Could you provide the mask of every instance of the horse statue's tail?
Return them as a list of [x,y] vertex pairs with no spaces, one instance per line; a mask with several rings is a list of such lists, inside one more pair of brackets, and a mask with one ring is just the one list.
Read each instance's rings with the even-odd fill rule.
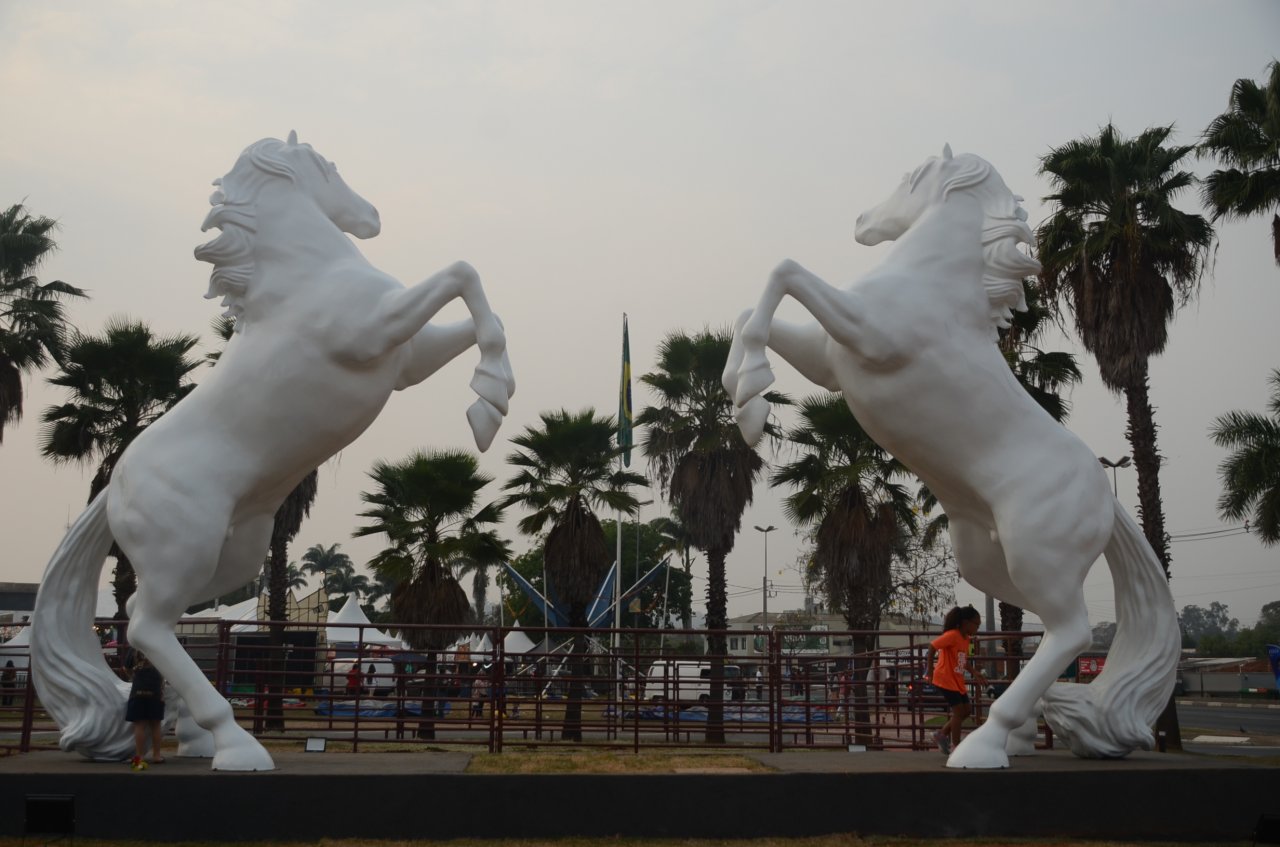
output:
[[1152,726],[1168,702],[1174,686],[1181,642],[1173,600],[1161,564],[1138,526],[1117,500],[1115,504],[1116,526],[1104,553],[1113,576],[1116,601],[1117,629],[1103,672],[1090,684],[1053,684],[1043,697],[1045,719],[1077,756],[1099,758],[1121,757],[1135,749],[1152,749],[1155,744]]
[[134,749],[129,725],[123,720],[128,687],[106,666],[101,645],[92,628],[96,607],[99,574],[113,540],[106,513],[107,489],[97,496],[69,530],[47,566],[37,596],[32,622],[31,667],[40,702],[61,728],[60,745],[63,750],[76,751],[89,758],[118,760],[128,757]]

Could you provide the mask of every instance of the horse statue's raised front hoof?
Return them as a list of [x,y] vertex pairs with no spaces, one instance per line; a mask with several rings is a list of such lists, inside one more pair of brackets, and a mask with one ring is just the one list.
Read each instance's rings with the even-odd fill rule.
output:
[[482,397],[476,400],[467,410],[466,416],[473,433],[477,449],[483,452],[487,451],[496,435],[503,420],[503,414],[491,403]]
[[948,757],[946,764],[947,768],[968,769],[989,769],[1008,768],[1009,760],[1001,734],[995,724],[990,722],[983,725],[963,739],[952,754]]
[[749,400],[745,406],[736,411],[736,420],[740,431],[745,442],[749,445],[753,446],[759,442],[762,437],[770,410],[770,404],[760,395],[756,395]]

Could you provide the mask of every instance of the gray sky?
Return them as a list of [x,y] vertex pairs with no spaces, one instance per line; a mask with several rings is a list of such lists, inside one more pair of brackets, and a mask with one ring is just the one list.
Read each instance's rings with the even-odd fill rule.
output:
[[[410,284],[462,257],[475,265],[506,326],[520,390],[483,467],[502,481],[509,439],[548,408],[615,410],[622,314],[630,314],[633,373],[650,371],[656,346],[668,331],[723,325],[756,299],[771,268],[788,256],[840,285],[870,270],[887,248],[862,248],[851,238],[855,217],[890,193],[900,175],[949,143],[989,159],[1026,203],[1033,225],[1046,216],[1037,159],[1050,147],[1094,131],[1109,119],[1130,136],[1154,124],[1177,123],[1179,143],[1189,143],[1223,109],[1235,78],[1262,78],[1280,32],[1280,6],[1270,2],[982,3],[582,2],[317,3],[224,1],[216,4],[13,2],[0,4],[0,91],[5,91],[0,199],[58,219],[60,250],[39,272],[90,289],[93,299],[71,307],[73,322],[94,333],[114,314],[146,319],[158,332],[195,332],[208,340],[217,302],[203,300],[209,267],[192,258],[211,187],[248,143],[293,130],[338,164],[348,183],[382,212],[383,234],[360,246],[373,264]],[[1168,529],[1175,534],[1216,527],[1219,451],[1206,436],[1212,418],[1230,409],[1264,410],[1269,369],[1280,366],[1273,325],[1280,310],[1280,272],[1270,258],[1268,220],[1221,226],[1221,245],[1198,302],[1178,314],[1168,351],[1151,365]],[[465,419],[473,351],[413,390],[397,395],[368,433],[321,469],[319,498],[292,551],[338,542],[360,564],[380,548],[377,539],[351,540],[366,472],[376,458],[399,459],[414,448],[473,447]],[[26,420],[0,445],[0,580],[37,581],[68,520],[85,504],[91,471],[51,465],[38,457],[39,413],[61,399],[39,376],[27,383]],[[1178,606],[1221,600],[1246,624],[1280,594],[1278,554],[1243,536],[1173,544],[1173,589]],[[752,524],[776,524],[768,554],[775,583],[799,586],[790,564],[801,544],[781,515],[778,494],[761,485],[727,569],[731,594],[731,615],[759,608],[763,548]],[[1123,405],[1101,387],[1088,357],[1070,425],[1100,456],[1127,454]],[[1110,579],[1099,565],[1086,588],[1094,621],[1115,619]],[[779,361],[779,389],[800,397],[814,389]],[[1135,473],[1118,475],[1121,502],[1136,506]],[[801,595],[784,591],[770,606],[794,608]],[[516,551],[528,545],[508,522]],[[637,409],[651,399],[635,385]]]

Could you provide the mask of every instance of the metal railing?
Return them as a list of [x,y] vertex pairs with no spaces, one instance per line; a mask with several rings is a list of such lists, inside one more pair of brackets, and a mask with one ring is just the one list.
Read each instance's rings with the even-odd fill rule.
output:
[[[534,748],[570,745],[630,749],[694,746],[769,750],[860,747],[876,750],[922,750],[932,747],[932,732],[947,710],[940,696],[924,680],[924,654],[936,631],[878,632],[731,631],[713,634],[749,647],[748,651],[714,656],[691,653],[704,643],[716,643],[709,631],[519,629],[535,647],[513,653],[506,648],[512,628],[479,628],[485,649],[416,650],[371,644],[372,626],[349,625],[351,641],[326,643],[324,635],[343,624],[187,620],[177,627],[189,654],[234,708],[238,721],[260,739],[287,742],[320,736],[354,750],[415,745],[460,745],[500,752],[507,747]],[[18,672],[0,688],[0,754],[57,747],[57,728],[41,708],[21,651],[6,655],[0,645],[0,662],[14,659]],[[971,685],[974,721],[981,723],[992,700],[1025,655],[973,655],[994,690]],[[451,641],[455,627],[389,626],[415,644]],[[865,648],[851,653],[826,653],[833,639]],[[1012,634],[984,633],[984,639],[1006,639]],[[1053,745],[1045,728],[1041,744]]]

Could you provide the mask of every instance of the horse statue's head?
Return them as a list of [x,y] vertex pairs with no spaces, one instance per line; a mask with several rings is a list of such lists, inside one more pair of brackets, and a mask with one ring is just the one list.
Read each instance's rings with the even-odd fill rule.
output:
[[376,208],[350,188],[337,172],[335,165],[323,157],[308,144],[298,142],[296,132],[291,131],[286,141],[266,137],[243,150],[230,172],[212,183],[219,188],[209,197],[213,208],[202,223],[202,232],[217,227],[222,231],[216,238],[195,248],[196,259],[214,264],[206,299],[222,296],[227,315],[236,319],[238,332],[243,309],[243,299],[253,276],[254,266],[253,250],[258,228],[256,222],[258,198],[266,186],[285,184],[307,199],[339,230],[362,239],[376,236],[380,231],[380,219]]
[[1018,249],[1018,245],[1032,242],[1033,234],[1026,222],[1027,214],[1020,204],[1021,198],[1010,191],[1000,176],[988,162],[973,154],[953,155],[949,145],[945,145],[940,157],[931,157],[911,172],[907,173],[890,197],[858,217],[854,235],[858,242],[869,246],[900,237],[919,221],[926,211],[944,202],[954,193],[962,193],[977,198],[983,211],[982,244],[985,267],[983,281],[991,308],[992,330],[1008,326],[1012,310],[1026,311],[1022,280],[1041,271],[1039,262]]

